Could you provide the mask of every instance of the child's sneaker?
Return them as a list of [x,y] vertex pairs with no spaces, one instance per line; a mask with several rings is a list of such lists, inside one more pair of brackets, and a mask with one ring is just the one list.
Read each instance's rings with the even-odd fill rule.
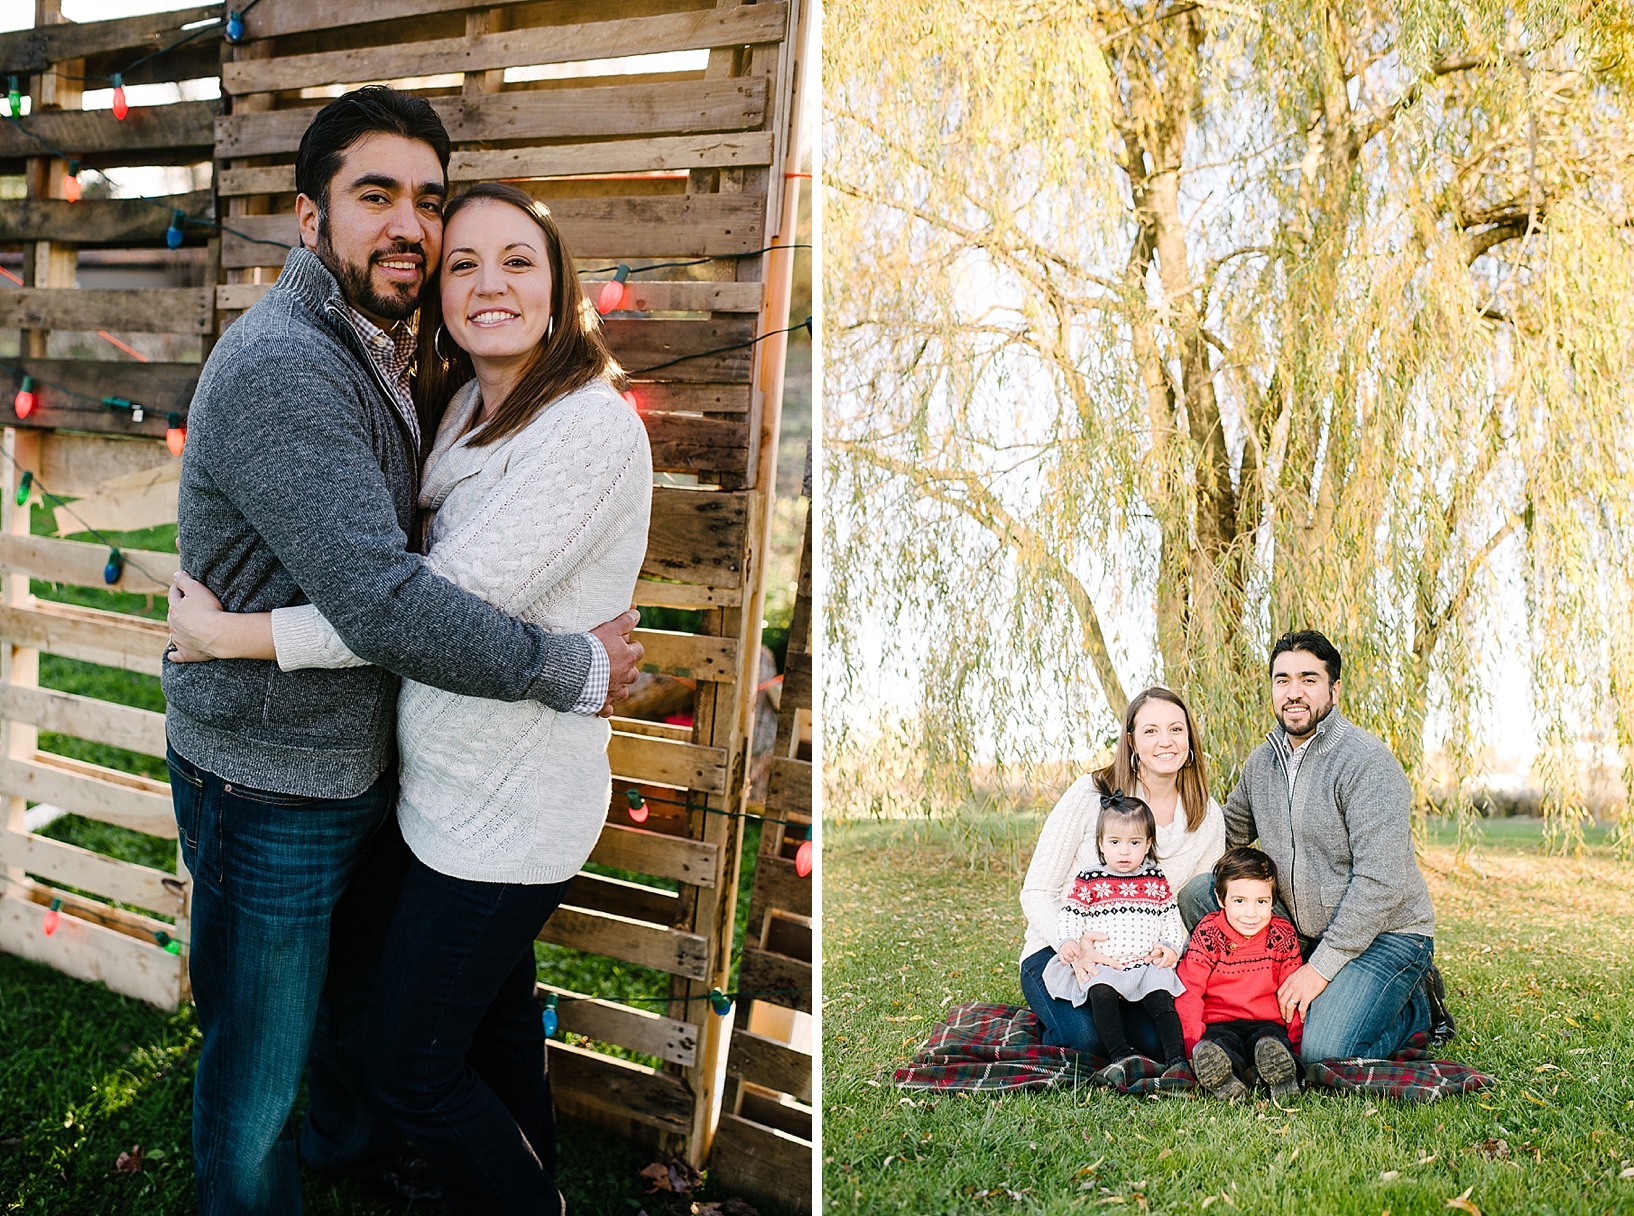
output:
[[1269,1087],[1271,1099],[1275,1102],[1296,1097],[1300,1089],[1296,1062],[1287,1048],[1278,1039],[1267,1037],[1257,1040],[1254,1051],[1255,1069],[1259,1078]]
[[1211,1041],[1205,1040],[1198,1043],[1192,1053],[1192,1069],[1199,1085],[1214,1096],[1223,1100],[1232,1100],[1247,1092],[1247,1087],[1234,1074],[1230,1058],[1223,1048]]

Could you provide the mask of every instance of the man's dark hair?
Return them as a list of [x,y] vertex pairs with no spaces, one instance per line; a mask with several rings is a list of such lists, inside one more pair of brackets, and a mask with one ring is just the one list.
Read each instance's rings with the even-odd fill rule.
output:
[[364,137],[381,132],[424,142],[436,152],[445,176],[450,157],[450,139],[440,118],[427,101],[381,85],[372,85],[347,93],[322,108],[302,136],[295,165],[297,190],[315,201],[321,215],[328,211],[330,185],[342,165],[347,150]]
[[1320,632],[1313,630],[1298,630],[1284,633],[1274,644],[1268,663],[1268,673],[1273,673],[1276,658],[1283,653],[1297,651],[1312,654],[1325,665],[1331,683],[1338,682],[1341,675],[1341,657],[1337,648]]
[[1277,879],[1277,870],[1273,859],[1261,850],[1248,847],[1237,847],[1227,851],[1215,865],[1213,869],[1215,896],[1222,906],[1226,897],[1227,884],[1232,880],[1247,879],[1271,882],[1274,897]]

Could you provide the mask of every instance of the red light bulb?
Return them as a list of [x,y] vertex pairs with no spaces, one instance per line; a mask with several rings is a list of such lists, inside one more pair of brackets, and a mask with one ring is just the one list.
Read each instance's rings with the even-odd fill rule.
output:
[[129,111],[121,76],[116,75],[111,78],[113,83],[112,108],[116,120],[123,121],[126,117]]
[[166,437],[167,448],[172,455],[179,456],[183,453],[186,440],[186,429],[178,412],[170,412],[168,419],[168,427]]
[[68,173],[63,180],[63,196],[65,200],[71,203],[79,201],[81,194],[81,186],[77,176]]
[[21,387],[14,399],[14,409],[18,419],[26,419],[37,406],[37,395],[32,391],[34,383],[31,377],[25,376]]
[[629,267],[621,262],[616,270],[614,279],[606,283],[599,294],[596,307],[599,313],[603,315],[622,308],[626,293],[625,283],[630,273]]
[[796,853],[795,860],[795,866],[797,875],[802,878],[809,876],[813,868],[813,843],[809,839],[801,843]]
[[649,809],[644,801],[639,806],[631,807],[629,811],[629,818],[637,824],[644,823],[649,817]]
[[59,926],[60,920],[59,908],[62,902],[60,898],[54,898],[48,910],[44,915],[42,927],[45,935],[50,936],[54,934]]
[[635,392],[631,389],[624,392],[621,395],[624,401],[634,410],[639,414],[640,412],[640,405],[639,400]]

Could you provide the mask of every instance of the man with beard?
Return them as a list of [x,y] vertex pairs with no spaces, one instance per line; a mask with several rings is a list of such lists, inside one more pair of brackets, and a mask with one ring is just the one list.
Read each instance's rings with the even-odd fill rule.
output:
[[[1420,1030],[1443,1042],[1455,1033],[1438,972],[1433,965],[1434,913],[1425,881],[1416,864],[1410,826],[1411,789],[1402,767],[1384,743],[1337,712],[1342,659],[1336,647],[1318,631],[1287,632],[1274,645],[1270,662],[1272,709],[1280,726],[1250,755],[1224,809],[1229,847],[1257,841],[1278,867],[1278,913],[1296,924],[1305,961],[1277,990],[1283,1020],[1305,1019],[1299,1055],[1306,1062],[1345,1057],[1386,1058]],[[1209,875],[1187,884],[1179,901],[1188,924],[1216,907]]]
[[194,880],[189,973],[204,1040],[193,1093],[195,1173],[201,1213],[299,1213],[301,1198],[291,1114],[311,1044],[311,1104],[303,1153],[332,1169],[366,1165],[394,1137],[365,1114],[345,1043],[366,1003],[373,962],[395,898],[389,862],[360,864],[402,850],[395,828],[395,715],[400,675],[461,694],[507,701],[536,699],[559,711],[597,714],[625,692],[642,650],[629,640],[633,611],[586,634],[554,635],[506,616],[435,573],[412,548],[420,458],[436,420],[419,418],[410,391],[417,336],[409,323],[440,253],[449,138],[427,102],[373,86],[344,96],[320,110],[302,139],[296,165],[301,246],[290,253],[275,287],[226,331],[205,365],[192,403],[180,494],[179,538],[183,568],[215,592],[230,612],[263,611],[312,601],[368,666],[284,672],[273,662],[166,663],[164,677],[172,787],[184,860]]

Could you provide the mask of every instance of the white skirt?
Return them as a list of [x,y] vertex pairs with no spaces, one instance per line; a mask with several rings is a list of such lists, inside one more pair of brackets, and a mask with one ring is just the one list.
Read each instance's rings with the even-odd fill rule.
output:
[[[1142,962],[1121,970],[1099,965],[1089,981],[1090,985],[1103,984],[1112,988],[1125,1001],[1136,1003],[1152,992],[1164,991],[1176,996],[1186,991],[1174,968],[1161,968]],[[1070,1001],[1074,1005],[1083,1005],[1087,998],[1088,986],[1080,982],[1072,965],[1065,962],[1057,955],[1044,968],[1041,978],[1050,996]]]

